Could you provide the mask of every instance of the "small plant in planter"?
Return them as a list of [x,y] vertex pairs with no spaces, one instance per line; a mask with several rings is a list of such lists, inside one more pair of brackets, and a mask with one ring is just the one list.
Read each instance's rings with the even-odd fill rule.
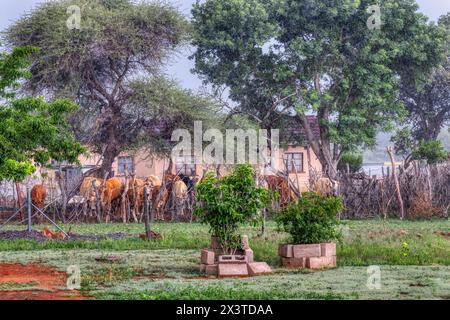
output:
[[197,204],[194,213],[200,220],[201,222],[209,225],[212,236],[216,237],[218,244],[222,249],[224,254],[233,254],[238,250],[242,249],[241,242],[241,238],[238,232],[240,225],[246,223],[257,225],[262,222],[262,209],[269,205],[270,201],[269,192],[265,189],[257,186],[254,179],[254,169],[249,165],[237,165],[230,175],[220,178],[216,177],[212,172],[207,173],[200,183],[197,186]]
[[280,228],[291,235],[292,240],[292,244],[285,244],[280,246],[279,250],[279,254],[282,258],[282,262],[283,266],[293,268],[305,268],[317,269],[336,266],[336,244],[332,241],[341,240],[341,233],[336,228],[339,222],[337,216],[344,208],[341,197],[327,197],[321,196],[315,193],[305,193],[297,202],[283,209],[276,219]]

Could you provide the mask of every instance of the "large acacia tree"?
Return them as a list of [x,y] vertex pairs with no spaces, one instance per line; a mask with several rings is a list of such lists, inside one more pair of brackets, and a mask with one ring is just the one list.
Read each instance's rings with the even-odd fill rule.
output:
[[[248,114],[262,123],[281,113],[295,118],[297,125],[304,127],[309,144],[321,162],[326,173],[332,177],[336,175],[336,167],[344,152],[366,146],[374,146],[377,131],[390,129],[394,121],[406,113],[398,97],[399,78],[413,76],[423,76],[440,61],[444,51],[445,35],[443,30],[427,23],[426,17],[417,12],[418,6],[414,0],[244,0],[207,0],[196,3],[192,12],[195,32],[195,71],[214,87],[226,87],[229,91],[229,96],[237,105],[235,112]],[[381,5],[381,29],[368,28],[367,21],[371,14],[367,9],[374,4]],[[314,135],[307,116],[312,113],[319,118],[320,136]]]
[[[171,6],[162,2],[147,3],[143,2],[139,3],[129,0],[60,0],[44,3],[12,25],[6,32],[6,41],[9,46],[31,45],[42,49],[33,55],[32,76],[26,83],[26,89],[33,93],[41,92],[51,96],[62,96],[71,98],[78,102],[82,108],[72,119],[78,138],[95,152],[104,155],[100,172],[102,176],[109,171],[114,160],[120,153],[141,144],[153,143],[155,150],[161,146],[160,140],[150,139],[169,131],[164,125],[169,124],[180,123],[181,119],[192,119],[187,115],[195,106],[174,112],[175,105],[174,101],[182,96],[199,108],[209,106],[205,101],[189,92],[178,89],[172,82],[164,80],[161,76],[161,69],[172,55],[186,42],[189,26],[184,17]],[[68,6],[77,5],[81,10],[80,29],[69,29],[66,22],[70,16],[67,12]],[[168,105],[171,111],[161,110]],[[168,93],[173,96],[161,96]],[[137,104],[139,100],[146,103]],[[148,94],[143,98],[143,92]]]

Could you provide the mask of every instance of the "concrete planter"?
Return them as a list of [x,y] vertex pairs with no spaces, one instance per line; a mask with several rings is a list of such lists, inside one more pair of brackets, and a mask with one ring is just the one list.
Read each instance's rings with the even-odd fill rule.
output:
[[332,243],[309,244],[296,245],[290,244],[283,244],[279,246],[279,255],[281,258],[282,266],[288,268],[306,268],[311,269],[334,268],[336,267],[336,243]]
[[211,241],[210,248],[201,251],[201,259],[200,272],[205,273],[210,276],[227,277],[241,277],[254,276],[271,273],[272,271],[270,267],[264,262],[254,262],[253,251],[249,245],[247,236],[242,236],[242,250],[239,250],[232,255],[223,253],[218,241],[217,237],[211,237]]

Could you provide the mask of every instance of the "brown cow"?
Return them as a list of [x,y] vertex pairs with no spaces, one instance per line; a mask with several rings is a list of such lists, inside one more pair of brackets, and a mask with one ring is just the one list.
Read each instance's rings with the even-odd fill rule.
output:
[[[184,214],[184,207],[186,202],[188,198],[188,188],[185,183],[181,180],[177,180],[179,181],[175,181],[172,190],[172,194],[175,204],[176,213],[177,217]],[[172,215],[172,220],[174,220],[173,217]]]
[[339,187],[339,183],[326,177],[322,177],[317,180],[314,186],[314,191],[318,194],[322,196],[331,196],[336,195]]
[[141,212],[144,195],[144,189],[146,185],[146,181],[143,180],[143,179],[133,178],[128,182],[128,190],[127,194],[131,205],[134,209],[133,216],[136,221],[138,215],[141,215],[142,211]]
[[121,196],[124,186],[123,181],[119,178],[112,178],[105,181],[105,187],[102,198],[102,203],[105,205],[117,199]]
[[108,222],[110,218],[110,212],[112,203],[116,200],[120,198],[123,192],[124,188],[124,184],[120,178],[111,178],[105,181],[104,190],[102,196],[102,205],[104,209],[106,211],[106,215],[105,219],[107,223]]
[[155,197],[152,201],[155,203],[156,215],[156,220],[164,220],[163,210],[170,197],[172,193],[173,187],[175,182],[181,180],[179,176],[166,172],[164,176],[164,184],[159,187],[155,187],[154,191]]
[[154,175],[152,175],[148,177],[145,182],[149,187],[154,187],[161,186],[161,181],[159,177]]
[[[46,188],[42,185],[35,185],[31,190],[31,201],[34,206],[38,209],[42,210],[44,208],[47,195],[47,193]],[[39,213],[38,216],[39,223],[43,222],[42,221],[42,214]]]
[[31,190],[31,200],[33,205],[39,209],[43,209],[45,205],[45,202],[47,194],[45,187],[42,185],[35,185]]
[[[96,210],[96,189],[97,187],[100,195],[100,187],[102,186],[103,180],[103,179],[91,177],[87,177],[85,178],[84,178],[80,187],[80,195],[85,199],[84,206],[83,211],[84,209],[84,214],[87,215],[87,210],[89,206],[89,208],[91,213]],[[95,183],[95,188],[94,186]]]
[[279,194],[278,202],[280,209],[284,207],[289,203],[297,200],[295,193],[291,190],[288,183],[285,178],[273,175],[264,176],[267,183],[268,189]]

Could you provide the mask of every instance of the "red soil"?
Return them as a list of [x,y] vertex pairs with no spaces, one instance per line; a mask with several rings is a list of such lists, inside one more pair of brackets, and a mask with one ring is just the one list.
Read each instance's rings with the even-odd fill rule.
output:
[[67,275],[52,268],[33,263],[28,265],[16,264],[0,264],[0,285],[8,283],[13,287],[16,283],[18,288],[22,284],[29,284],[31,287],[25,286],[21,290],[14,291],[6,291],[0,290],[0,300],[81,300],[86,298],[81,295],[79,291],[73,291],[66,288]]

